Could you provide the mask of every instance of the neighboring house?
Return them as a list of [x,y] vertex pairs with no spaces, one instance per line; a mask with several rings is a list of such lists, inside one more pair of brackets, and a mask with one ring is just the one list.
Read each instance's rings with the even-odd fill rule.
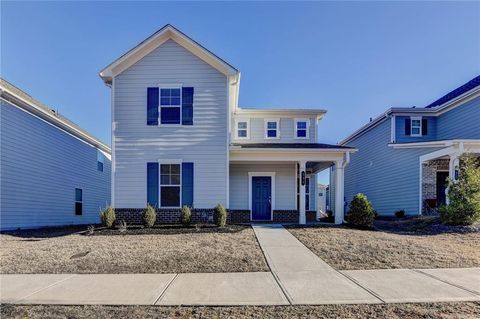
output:
[[327,208],[327,193],[328,185],[324,185],[318,182],[317,187],[318,196],[317,209],[317,219],[318,217],[319,219],[322,214],[326,214]]
[[[472,80],[423,108],[391,108],[341,142],[342,146],[355,147],[359,151],[352,156],[350,164],[345,171],[345,190],[346,202],[350,202],[355,193],[365,193],[380,215],[392,215],[397,210],[403,209],[410,215],[427,213],[446,203],[446,178],[456,179],[458,172],[459,156],[467,152],[476,154],[480,153],[480,75]],[[332,168],[332,177],[336,175]]]
[[19,89],[2,79],[0,83],[1,94],[0,131],[0,230],[24,228],[35,228],[45,226],[98,223],[100,209],[110,204],[110,187],[111,173],[110,148],[84,130]]
[[[306,219],[315,219],[316,172],[335,164],[344,168],[348,155],[355,150],[348,147],[320,144],[317,125],[327,111],[307,109],[244,109],[237,106],[241,72],[172,26],[167,25],[116,60],[100,72],[101,79],[112,89],[112,202],[119,218],[132,222],[140,222],[142,209],[149,203],[157,207],[159,222],[177,222],[181,205],[193,206],[193,220],[204,221],[211,220],[213,207],[220,203],[229,209],[231,222],[269,221],[306,223]],[[341,186],[336,194],[338,201],[344,200]],[[343,220],[343,212],[338,211],[338,221]],[[343,183],[343,176],[338,175],[339,182]]]

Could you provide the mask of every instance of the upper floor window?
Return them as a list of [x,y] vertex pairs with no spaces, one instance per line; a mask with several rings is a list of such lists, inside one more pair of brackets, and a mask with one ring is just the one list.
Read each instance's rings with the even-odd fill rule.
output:
[[274,139],[279,138],[279,120],[277,119],[266,119],[265,122],[265,138],[268,139]]
[[249,139],[249,121],[247,120],[236,120],[236,138],[239,139]]
[[161,207],[180,207],[181,178],[181,171],[180,164],[160,164],[160,197]]
[[411,136],[421,136],[422,134],[422,117],[411,117]]
[[161,124],[181,124],[181,88],[160,88],[160,112]]
[[295,138],[300,139],[308,139],[309,137],[309,120],[307,119],[295,119]]
[[83,190],[80,188],[75,188],[75,215],[82,215],[83,213]]
[[104,170],[104,156],[100,150],[97,150],[97,169],[98,171],[103,172]]

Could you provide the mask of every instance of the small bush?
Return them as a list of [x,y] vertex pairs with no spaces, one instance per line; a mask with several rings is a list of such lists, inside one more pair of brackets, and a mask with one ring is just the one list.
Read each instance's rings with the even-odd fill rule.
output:
[[372,226],[375,217],[373,208],[370,202],[364,194],[358,193],[360,194],[355,195],[349,205],[349,211],[347,217],[347,222],[353,226],[364,228],[368,228]]
[[439,209],[441,219],[443,223],[453,225],[470,225],[480,221],[480,160],[472,155],[468,154],[460,157],[459,176],[457,181],[448,180],[448,190],[449,206],[441,206]]
[[398,210],[394,213],[397,218],[401,218],[405,217],[406,213],[405,214],[405,210],[401,209],[402,210]]
[[227,215],[227,214],[226,210],[224,206],[220,204],[218,204],[214,209],[214,221],[217,226],[222,227],[226,225]]
[[113,226],[116,219],[115,211],[112,207],[108,206],[101,214],[101,219],[102,223],[104,226],[109,228]]
[[87,231],[86,234],[89,235],[89,236],[94,234],[95,227],[94,225],[90,225],[87,227]]
[[181,214],[181,219],[180,221],[183,226],[189,226],[191,222],[191,208],[185,205],[182,207]]
[[154,207],[148,204],[144,212],[143,217],[143,221],[145,226],[147,227],[151,227],[155,224],[156,220],[156,212]]
[[127,231],[127,223],[123,220],[119,222],[118,228],[119,232],[124,233]]

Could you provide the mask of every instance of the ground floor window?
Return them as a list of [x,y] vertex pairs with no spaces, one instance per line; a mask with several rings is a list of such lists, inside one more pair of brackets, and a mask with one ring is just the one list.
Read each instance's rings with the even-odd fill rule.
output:
[[79,188],[75,188],[75,215],[82,215],[83,213],[83,190]]
[[181,177],[181,169],[180,164],[160,164],[160,197],[161,207],[180,207]]

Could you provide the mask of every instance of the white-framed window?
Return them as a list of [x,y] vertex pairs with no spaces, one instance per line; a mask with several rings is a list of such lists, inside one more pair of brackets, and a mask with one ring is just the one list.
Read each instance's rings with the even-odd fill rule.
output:
[[159,87],[160,115],[160,124],[164,125],[173,124],[182,124],[181,104],[182,106],[182,91],[181,87]]
[[422,134],[422,117],[412,117],[410,118],[411,122],[411,136],[421,136]]
[[265,119],[264,124],[265,139],[276,139],[280,138],[280,120],[278,119]]
[[236,119],[235,122],[236,135],[234,136],[238,139],[249,139],[250,137],[250,121],[247,119]]
[[295,119],[295,138],[298,139],[308,139],[309,137],[309,132],[310,120],[308,119]]
[[160,207],[165,208],[177,208],[181,206],[181,163],[168,164],[160,163]]

